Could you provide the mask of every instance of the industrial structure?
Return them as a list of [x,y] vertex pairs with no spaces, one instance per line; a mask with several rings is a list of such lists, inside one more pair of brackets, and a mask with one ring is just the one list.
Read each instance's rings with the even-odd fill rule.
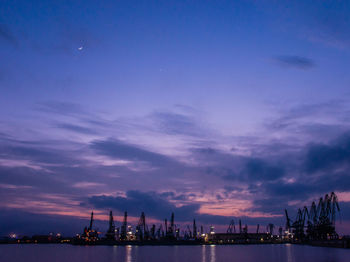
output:
[[94,212],[91,212],[89,226],[85,226],[82,235],[78,234],[73,238],[63,238],[61,234],[35,235],[30,238],[25,236],[19,239],[14,233],[7,239],[0,240],[0,243],[68,243],[82,245],[172,245],[221,244],[258,244],[281,243],[298,243],[322,246],[343,247],[350,248],[350,237],[339,237],[336,231],[335,226],[336,218],[338,218],[340,210],[337,195],[333,191],[331,194],[327,194],[316,203],[315,200],[308,209],[305,205],[303,209],[298,209],[295,220],[291,220],[286,209],[285,211],[286,221],[285,231],[281,226],[277,229],[274,224],[270,223],[263,227],[259,224],[255,228],[248,231],[248,224],[243,224],[241,219],[239,219],[237,225],[232,218],[225,233],[221,233],[215,232],[214,226],[210,226],[209,230],[205,231],[203,225],[198,226],[197,222],[194,218],[191,226],[188,224],[181,227],[175,223],[175,214],[171,212],[170,221],[166,217],[160,225],[153,224],[148,226],[145,213],[142,211],[138,222],[134,228],[128,222],[128,214],[125,210],[121,225],[118,228],[115,223],[112,211],[109,212],[108,227],[104,235],[94,226]]
[[274,240],[272,233],[268,232],[260,233],[259,230],[260,226],[258,223],[256,233],[248,233],[248,225],[242,226],[242,222],[240,219],[238,223],[240,225],[237,233],[234,220],[232,219],[225,233],[215,233],[214,228],[212,226],[210,232],[207,236],[205,240],[208,242],[218,244],[245,244],[252,243],[250,244],[265,243],[270,242]]
[[109,217],[109,227],[106,233],[106,239],[114,241],[115,239],[116,241],[116,231],[114,221],[113,215],[111,210],[110,212]]
[[256,233],[248,233],[248,226],[246,225],[242,227],[242,223],[239,219],[239,232],[236,232],[234,220],[230,223],[226,233],[215,233],[213,225],[211,226],[209,232],[205,234],[203,224],[199,228],[194,218],[191,228],[188,224],[182,231],[179,226],[175,224],[175,214],[172,212],[169,223],[167,218],[164,219],[164,223],[157,226],[154,224],[149,228],[146,222],[146,216],[144,212],[142,212],[134,231],[131,225],[128,225],[128,214],[125,210],[123,220],[120,228],[115,226],[112,210],[109,213],[109,219],[108,228],[104,236],[100,237],[97,229],[93,228],[94,222],[94,212],[91,213],[90,223],[88,227],[85,227],[82,236],[78,235],[75,239],[75,244],[113,244],[117,243],[122,244],[144,244],[148,243],[167,244],[173,243],[182,244],[211,243],[256,243],[272,241],[273,240],[272,231],[273,225],[269,224],[266,228],[270,228],[270,232],[259,233],[259,226],[258,224]]
[[340,212],[340,208],[338,203],[338,199],[335,193],[333,191],[330,195],[326,194],[324,198],[320,198],[316,206],[315,200],[308,209],[305,205],[303,209],[298,209],[296,218],[293,222],[289,217],[287,210],[285,210],[286,220],[286,233],[295,241],[303,242],[307,241],[318,240],[327,240],[338,239],[339,237],[335,229],[336,218]]
[[94,228],[93,230],[94,214],[95,213],[91,212],[90,223],[89,222],[89,227],[85,227],[82,235],[81,238],[82,239],[87,242],[94,242],[98,240],[98,233]]
[[163,223],[148,225],[145,213],[142,212],[135,228],[128,224],[128,214],[125,210],[123,220],[120,227],[116,227],[115,224],[112,211],[109,212],[109,221],[108,228],[104,236],[100,237],[97,229],[93,228],[94,220],[94,214],[92,211],[89,226],[84,228],[83,234],[77,236],[75,243],[82,244],[185,244],[194,244],[199,243],[217,244],[282,243],[290,242],[293,243],[309,243],[321,240],[323,241],[332,240],[338,241],[339,237],[335,229],[335,222],[340,210],[337,195],[333,192],[330,195],[326,194],[324,198],[320,198],[317,205],[314,201],[309,208],[298,209],[296,217],[293,222],[290,218],[286,209],[285,211],[286,219],[285,231],[281,226],[276,228],[274,224],[270,223],[263,227],[258,223],[255,229],[248,231],[248,225],[243,223],[239,218],[237,225],[232,218],[225,233],[216,233],[213,226],[210,227],[209,232],[204,232],[204,225],[198,226],[194,218],[191,226],[187,225],[181,229],[179,225],[175,224],[175,214],[171,212],[170,221],[166,217]]

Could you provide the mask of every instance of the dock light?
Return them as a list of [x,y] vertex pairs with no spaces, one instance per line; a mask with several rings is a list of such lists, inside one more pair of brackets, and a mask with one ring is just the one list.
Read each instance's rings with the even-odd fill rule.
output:
[[211,235],[215,234],[214,227],[215,226],[211,226],[210,229],[210,233]]

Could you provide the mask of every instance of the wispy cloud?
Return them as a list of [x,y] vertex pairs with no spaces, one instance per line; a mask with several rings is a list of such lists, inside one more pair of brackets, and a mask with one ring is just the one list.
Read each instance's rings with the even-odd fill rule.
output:
[[174,163],[174,160],[164,155],[158,153],[152,152],[139,146],[133,145],[119,140],[111,139],[106,140],[98,140],[92,141],[90,147],[98,153],[112,158],[135,161],[145,161],[150,163],[156,166],[162,165],[166,165],[170,163]]
[[302,69],[304,70],[309,69],[315,67],[315,62],[312,60],[308,58],[300,56],[278,56],[273,59],[277,62],[278,66],[279,65],[286,68],[291,68]]
[[60,128],[68,130],[73,132],[87,134],[97,134],[97,133],[94,129],[87,127],[77,125],[73,124],[65,123],[60,123],[62,124],[58,124],[57,127]]
[[72,185],[72,187],[79,188],[89,188],[94,187],[105,186],[105,184],[101,183],[92,182],[82,181],[83,182],[78,182]]
[[0,42],[3,42],[11,45],[15,47],[19,46],[18,45],[18,40],[10,29],[8,25],[0,23]]
[[[111,208],[123,213],[125,209],[137,217],[142,210],[155,219],[162,219],[174,210],[180,222],[195,216],[199,221],[226,224],[230,217],[241,217],[252,223],[272,221],[283,224],[281,216],[284,208],[295,208],[295,203],[323,194],[327,191],[346,191],[350,182],[346,175],[349,169],[348,152],[349,139],[347,135],[320,144],[318,140],[313,140],[322,130],[314,129],[310,138],[302,143],[289,143],[290,135],[306,123],[302,122],[321,112],[326,115],[337,112],[333,102],[316,105],[309,104],[280,111],[280,115],[268,120],[261,130],[269,135],[262,137],[223,137],[199,124],[192,109],[188,115],[184,112],[160,111],[155,114],[146,114],[146,120],[129,118],[108,121],[78,105],[62,103],[43,104],[39,112],[47,115],[47,124],[50,128],[59,126],[60,133],[65,134],[77,133],[78,137],[67,143],[64,136],[59,139],[34,141],[14,138],[5,133],[1,134],[0,161],[0,182],[7,207],[18,208],[21,201],[13,192],[18,189],[25,191],[21,197],[32,195],[40,191],[49,194],[64,194],[66,201],[46,198],[45,205],[39,205],[43,200],[38,196],[31,204],[32,212],[51,213],[54,206],[61,214],[76,216],[69,201],[73,199],[79,203],[79,212],[86,212],[93,207],[101,212],[107,208]],[[172,150],[177,148],[177,143],[168,145],[169,153],[156,143],[151,143],[155,136],[161,142],[168,138],[181,142],[184,155],[173,154]],[[238,199],[242,199],[243,203],[234,213],[222,211]],[[240,145],[244,144],[246,154],[231,149]],[[96,130],[96,135],[80,140],[81,135],[94,133],[90,130]],[[74,122],[62,122],[62,115],[69,118]],[[275,132],[280,134],[279,140],[272,140]],[[151,136],[146,139],[144,129]],[[120,127],[119,132],[112,132],[116,127]],[[203,192],[216,192],[210,196]],[[220,146],[223,140],[227,144]],[[160,203],[159,208],[153,206]],[[94,119],[102,123],[97,124]]]

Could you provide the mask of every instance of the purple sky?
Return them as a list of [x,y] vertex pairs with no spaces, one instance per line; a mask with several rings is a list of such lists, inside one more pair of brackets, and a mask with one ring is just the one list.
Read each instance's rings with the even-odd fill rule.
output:
[[[100,219],[106,219],[111,208],[119,221],[125,209],[136,222],[142,210],[150,222],[158,222],[174,213],[178,224],[194,219],[207,226],[213,224],[225,229],[232,217],[250,225],[273,223],[284,226],[284,208],[288,209],[293,219],[297,209],[333,191],[338,193],[342,210],[340,232],[350,234],[350,88],[350,3],[346,1],[128,1],[4,1],[0,3],[0,125],[0,234],[16,233],[25,234],[59,231],[68,234],[80,232],[92,208]],[[103,222],[99,228],[108,227]]]

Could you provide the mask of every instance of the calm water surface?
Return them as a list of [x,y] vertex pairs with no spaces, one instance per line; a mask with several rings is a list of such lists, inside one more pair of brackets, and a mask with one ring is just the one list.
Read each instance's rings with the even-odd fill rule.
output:
[[248,262],[279,262],[283,261],[290,262],[350,262],[350,250],[330,248],[290,245],[286,245],[262,245],[204,246],[125,246],[121,247],[113,246],[82,246],[60,245],[0,245],[0,262],[10,262],[14,261],[39,262],[49,261],[52,262],[91,261],[96,262],[132,262],[137,261],[152,262],[215,262],[227,261]]

